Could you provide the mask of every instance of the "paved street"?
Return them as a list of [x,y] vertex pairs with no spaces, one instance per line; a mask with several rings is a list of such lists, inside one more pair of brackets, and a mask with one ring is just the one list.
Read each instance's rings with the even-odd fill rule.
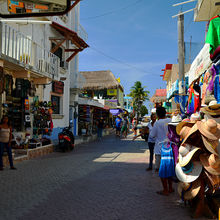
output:
[[177,202],[179,198],[176,193],[168,197],[157,195],[156,191],[161,188],[159,180],[156,173],[152,172],[146,172],[148,151],[146,143],[140,139],[134,142],[130,139],[124,140],[117,139],[113,136],[109,136],[100,141],[95,142],[78,146],[74,152],[66,153],[53,153],[48,156],[16,164],[17,171],[6,169],[0,173],[0,220],[11,220],[15,219],[28,220],[66,219],[77,220],[122,220],[165,219],[170,220],[174,219],[183,220],[191,219],[189,211]]

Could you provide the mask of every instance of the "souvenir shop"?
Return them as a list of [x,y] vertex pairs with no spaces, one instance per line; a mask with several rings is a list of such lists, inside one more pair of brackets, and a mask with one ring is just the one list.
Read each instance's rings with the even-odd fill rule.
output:
[[109,110],[104,108],[88,105],[79,105],[79,112],[78,121],[79,131],[79,135],[91,135],[97,132],[97,124],[100,119],[103,118],[104,122],[104,124],[108,127],[110,123],[110,117]]
[[187,117],[181,121],[176,122],[175,129],[170,132],[169,139],[173,149],[175,165],[175,175],[179,181],[178,186],[178,192],[180,197],[192,210],[192,214],[193,218],[206,217],[214,219],[219,215],[220,199],[220,145],[219,141],[220,137],[220,81],[219,77],[220,73],[220,34],[214,30],[220,26],[220,19],[218,16],[219,22],[216,22],[214,17],[210,22],[205,45],[194,61],[188,73],[189,79],[189,83],[187,107]]
[[[14,78],[12,74],[0,67],[0,76],[1,80],[0,82],[1,104],[1,116],[7,115],[13,131],[12,148],[17,149],[22,149],[35,148],[39,146],[51,144],[49,137],[53,129],[52,114],[53,110],[53,106],[52,102],[41,101],[43,88],[42,86],[36,86],[33,81],[27,79],[21,78]],[[47,138],[45,137],[42,136],[47,136]]]

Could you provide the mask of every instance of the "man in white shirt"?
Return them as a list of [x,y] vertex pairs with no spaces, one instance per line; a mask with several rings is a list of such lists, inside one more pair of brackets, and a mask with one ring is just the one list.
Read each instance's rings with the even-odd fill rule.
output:
[[165,141],[163,140],[167,139],[168,127],[168,123],[172,121],[171,120],[170,118],[166,118],[166,111],[164,107],[158,107],[156,110],[156,112],[158,119],[155,123],[150,133],[150,138],[155,138],[155,144],[154,148],[155,158],[155,164],[156,172],[158,172],[159,171],[161,155],[161,146],[160,142]]
[[148,128],[149,133],[148,142],[148,146],[150,153],[149,163],[149,167],[145,170],[149,171],[152,170],[154,150],[155,142],[155,138],[150,136],[150,134],[155,123],[157,118],[156,113],[157,112],[153,113],[153,111],[151,115],[151,120],[148,124],[147,126]]

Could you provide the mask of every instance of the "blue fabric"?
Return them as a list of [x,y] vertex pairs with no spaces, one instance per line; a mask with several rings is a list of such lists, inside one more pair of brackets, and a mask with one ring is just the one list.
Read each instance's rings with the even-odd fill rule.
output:
[[215,78],[214,85],[214,93],[215,99],[216,99],[218,104],[220,104],[220,89],[219,80],[219,76],[218,74]]
[[159,175],[161,178],[165,178],[174,177],[175,175],[175,169],[173,153],[172,148],[170,143],[169,143],[165,145],[163,143],[161,150],[161,160],[160,164]]
[[116,117],[115,124],[116,122],[116,127],[120,127],[122,120],[123,119],[117,118]]

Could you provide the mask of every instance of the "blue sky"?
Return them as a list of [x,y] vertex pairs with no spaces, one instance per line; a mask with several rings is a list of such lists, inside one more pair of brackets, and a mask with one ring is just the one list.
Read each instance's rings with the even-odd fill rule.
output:
[[[172,19],[172,15],[177,14],[179,10],[185,11],[195,7],[196,2],[190,3],[183,6],[171,7],[175,3],[183,2],[183,0],[115,0],[109,1],[105,0],[81,0],[80,17],[80,24],[84,27],[88,34],[88,40],[89,48],[80,53],[79,60],[79,71],[111,70],[116,77],[120,77],[125,90],[125,94],[128,94],[131,87],[135,81],[141,81],[143,85],[147,87],[146,89],[150,91],[150,96],[152,96],[157,88],[166,88],[166,84],[160,76],[162,73],[161,69],[163,69],[167,63],[177,63],[178,52],[177,43],[177,18]],[[204,42],[205,34],[205,22],[193,22],[193,12],[185,14],[185,41],[190,41],[190,35],[193,42]],[[98,16],[106,13],[106,16]],[[112,11],[116,11],[113,13],[108,13]]]

